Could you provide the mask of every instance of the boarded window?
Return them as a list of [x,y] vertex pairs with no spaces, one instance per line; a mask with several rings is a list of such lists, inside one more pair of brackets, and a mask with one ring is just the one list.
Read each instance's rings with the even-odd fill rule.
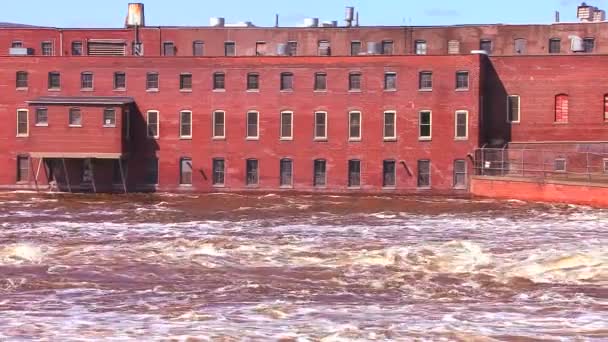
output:
[[433,86],[432,76],[432,72],[428,71],[423,71],[419,73],[419,89],[422,90],[432,90]]
[[561,40],[558,38],[553,38],[549,40],[549,53],[556,54],[560,53],[561,51]]
[[225,163],[224,159],[220,158],[216,158],[212,160],[213,166],[212,164],[213,172],[213,185],[218,186],[224,185],[225,183]]
[[458,71],[460,72],[456,72],[456,89],[459,90],[465,90],[469,88],[469,73],[466,71]]
[[185,157],[180,159],[180,185],[191,185],[192,183],[193,169],[192,163],[192,159],[190,158]]
[[188,73],[183,73],[185,74],[180,74],[180,90],[191,90],[192,88],[192,74]]
[[180,114],[180,137],[183,138],[188,138],[192,137],[192,112],[190,111],[181,111]]
[[150,185],[154,185],[158,184],[158,159],[156,158],[148,158],[145,162],[145,168],[144,181],[145,183]]
[[457,40],[452,40],[448,41],[448,54],[460,54],[460,42]]
[[253,139],[257,139],[259,136],[258,117],[259,113],[251,111],[247,113],[247,138]]
[[460,139],[466,139],[468,136],[468,112],[464,111],[457,111],[455,114],[455,138]]
[[569,104],[568,95],[564,94],[560,94],[555,97],[555,122],[560,123],[567,123],[568,121]]
[[193,56],[203,56],[204,54],[204,42],[202,41],[194,41],[193,44]]
[[213,89],[216,90],[225,90],[225,74],[220,72],[216,72],[213,76]]
[[30,172],[29,169],[30,161],[28,156],[18,156],[17,159],[17,168],[16,181],[19,182],[28,182],[29,180],[29,176]]
[[325,112],[316,112],[315,115],[315,136],[314,134],[315,139],[326,139],[327,137],[327,113]]
[[61,85],[61,80],[60,73],[58,72],[49,72],[48,75],[48,89],[52,89],[55,90],[60,89]]
[[28,110],[18,110],[17,113],[17,136],[27,136],[29,132],[28,114]]
[[236,46],[235,42],[225,42],[224,47],[224,52],[225,56],[235,56],[236,54]]
[[314,90],[319,91],[323,91],[327,89],[327,77],[326,73],[322,73],[318,72],[320,73],[315,73],[314,86]]
[[361,164],[360,160],[349,160],[348,163],[348,186],[351,187],[359,187],[361,183],[360,181],[361,173]]
[[424,40],[416,40],[415,43],[415,54],[418,55],[426,55],[427,53],[427,42]]
[[318,43],[318,55],[321,56],[329,56],[331,55],[331,51],[330,42],[327,40],[320,40]]
[[431,165],[429,160],[419,160],[417,164],[418,168],[417,186],[420,188],[427,188],[431,186],[431,175],[430,173],[431,169]]
[[384,139],[387,140],[392,140],[396,139],[396,113],[391,111],[389,112],[385,112],[384,115]]
[[286,91],[293,90],[293,73],[285,72],[281,73],[280,80],[280,90],[282,91]]
[[213,114],[213,138],[225,138],[225,112],[221,111],[215,111]]
[[595,44],[595,39],[593,38],[584,38],[583,41],[583,48],[585,53],[590,53],[594,52]]
[[167,42],[163,43],[163,52],[164,56],[174,56],[175,54],[175,47],[173,42]]
[[71,108],[69,111],[69,126],[76,127],[81,127],[82,125],[82,117],[81,110],[78,108]]
[[508,114],[507,120],[510,122],[520,122],[520,97],[517,95],[509,95],[507,99],[507,116]]
[[147,136],[151,138],[158,138],[159,136],[159,112],[155,111],[151,111],[147,112]]
[[487,39],[483,39],[481,40],[480,41],[480,50],[482,50],[486,52],[487,54],[491,54],[492,52],[493,45],[491,40]]
[[256,42],[256,56],[265,56],[267,53],[267,46],[266,42]]
[[16,88],[28,88],[28,73],[24,71],[20,71],[16,72]]
[[103,110],[103,126],[106,127],[115,127],[116,125],[116,113],[115,109],[111,108],[107,108]]
[[255,73],[249,73],[247,76],[247,90],[251,90],[249,91],[255,90],[259,90],[259,74]]
[[146,89],[149,90],[158,90],[159,88],[159,74],[155,72],[148,72],[146,76]]
[[81,89],[86,90],[92,90],[93,88],[93,73],[89,72],[85,72],[81,73]]
[[293,163],[291,159],[283,159],[281,160],[280,161],[280,186],[287,187],[292,186]]
[[351,56],[358,56],[361,52],[361,42],[359,41],[352,41],[351,44]]
[[246,162],[246,184],[251,186],[252,185],[257,185],[259,180],[258,169],[258,160],[256,159],[247,159]]
[[396,186],[396,162],[393,160],[386,160],[384,161],[383,162],[383,187],[392,187]]
[[381,51],[383,55],[391,55],[395,52],[394,51],[393,45],[394,47],[393,41],[389,40],[383,40],[381,45],[382,51]]
[[361,112],[350,112],[349,115],[349,139],[352,140],[360,140],[361,138]]
[[454,188],[461,189],[466,187],[467,176],[466,173],[466,161],[461,159],[454,161],[453,180],[453,184]]
[[292,139],[293,135],[293,127],[292,123],[293,119],[293,113],[291,112],[281,112],[281,121],[280,138],[283,139]]
[[122,72],[115,72],[114,75],[114,83],[113,81],[114,88],[115,90],[122,89],[126,89],[126,73]]
[[421,111],[419,114],[419,139],[422,140],[430,140],[432,136],[432,113],[429,111]]
[[47,108],[37,108],[36,110],[35,125],[38,126],[48,126],[48,112]]
[[514,53],[517,54],[526,54],[527,52],[527,43],[526,39],[522,38],[519,38],[514,40]]
[[322,159],[318,159],[314,161],[314,167],[313,165],[314,172],[313,185],[317,187],[321,187],[326,185],[326,161]]
[[387,72],[389,73],[385,73],[384,82],[384,89],[387,90],[396,90],[397,76],[397,74],[393,72]]
[[357,72],[355,72],[349,74],[349,90],[352,91],[360,91],[361,89],[361,73]]

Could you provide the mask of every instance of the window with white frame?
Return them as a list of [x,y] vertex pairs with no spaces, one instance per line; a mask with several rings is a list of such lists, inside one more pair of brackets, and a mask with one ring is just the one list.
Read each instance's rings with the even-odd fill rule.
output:
[[518,95],[509,95],[507,98],[507,121],[510,122],[515,123],[519,123],[521,119],[520,114],[520,96]]
[[454,188],[459,189],[467,188],[466,187],[467,178],[466,169],[466,161],[463,159],[459,159],[454,161],[453,180],[453,184]]
[[319,111],[315,113],[315,119],[314,138],[317,140],[322,140],[327,139],[327,112]]
[[225,111],[221,111],[217,110],[219,111],[214,111],[213,116],[213,138],[216,139],[221,139],[225,138]]
[[36,126],[48,126],[48,109],[46,108],[36,108],[36,112],[35,123]]
[[354,159],[348,161],[348,187],[355,188],[356,188],[360,187],[361,183],[361,161],[359,160]]
[[184,157],[180,158],[180,185],[192,185],[193,177],[193,170],[192,159],[188,157]]
[[292,140],[293,138],[293,112],[289,111],[283,111],[280,115],[280,124],[281,122],[280,131],[280,139],[283,140]]
[[147,114],[147,137],[152,138],[158,138],[159,136],[159,112],[157,111],[148,111]]
[[180,114],[180,138],[191,138],[192,136],[192,112],[190,111],[181,111]]
[[394,160],[384,160],[383,163],[383,187],[389,187],[387,188],[395,187],[396,185],[396,161]]
[[82,114],[80,108],[70,108],[69,111],[69,126],[72,127],[82,127]]
[[222,158],[215,158],[212,160],[213,166],[212,164],[213,174],[212,181],[214,186],[223,186],[225,183],[225,160]]
[[430,188],[431,186],[431,164],[430,160],[418,160],[417,167],[418,167],[417,184],[418,188]]
[[17,112],[17,136],[28,136],[29,132],[29,119],[28,121],[29,111],[26,109],[19,109]]
[[290,159],[285,158],[280,160],[280,186],[283,187],[291,187],[293,182],[293,161]]
[[361,112],[357,111],[353,111],[349,113],[349,140],[353,141],[352,140],[356,141],[361,140],[362,132],[362,116]]
[[385,73],[384,82],[384,90],[391,91],[392,91],[396,90],[397,86],[397,74],[394,72],[387,72]]
[[114,108],[105,108],[103,111],[103,126],[106,127],[116,127],[116,112]]
[[416,40],[415,43],[415,54],[420,55],[426,55],[427,53],[427,42],[424,40]]
[[455,138],[459,140],[466,140],[468,137],[468,112],[466,111],[456,111],[455,114]]
[[259,113],[256,111],[249,111],[247,114],[247,130],[246,135],[247,139],[249,139],[254,140],[259,138]]
[[394,111],[385,111],[384,114],[384,127],[383,132],[384,140],[396,140],[397,136],[396,135],[396,112]]
[[326,160],[322,159],[315,159],[313,165],[313,174],[314,172],[313,181],[313,185],[316,187],[324,187],[326,184]]
[[419,140],[431,140],[432,136],[432,112],[430,111],[422,111],[420,112],[419,113]]

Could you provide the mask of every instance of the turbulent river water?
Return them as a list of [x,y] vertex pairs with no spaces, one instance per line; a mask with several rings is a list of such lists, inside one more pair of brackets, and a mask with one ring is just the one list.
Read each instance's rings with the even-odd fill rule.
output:
[[438,198],[252,195],[135,195],[131,196],[41,195],[22,193],[0,193],[0,340],[87,341],[325,341],[593,341],[608,340],[608,211],[584,207],[503,201]]

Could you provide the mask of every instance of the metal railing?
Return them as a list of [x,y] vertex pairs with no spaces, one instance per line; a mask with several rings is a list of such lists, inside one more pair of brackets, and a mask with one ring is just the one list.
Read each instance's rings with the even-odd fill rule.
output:
[[535,178],[542,180],[548,179],[608,183],[608,153],[569,151],[539,148],[535,149],[521,148],[510,148],[506,146],[503,148],[480,148],[475,151],[474,160],[474,167],[475,175],[482,176],[489,176]]

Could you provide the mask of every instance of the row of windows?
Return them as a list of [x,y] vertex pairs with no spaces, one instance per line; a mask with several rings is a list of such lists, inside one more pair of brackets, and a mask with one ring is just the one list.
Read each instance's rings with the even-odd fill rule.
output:
[[[559,94],[555,96],[554,109],[554,123],[568,123],[569,117],[569,96],[566,94]],[[521,119],[521,101],[519,95],[509,95],[507,98],[507,122],[519,123]],[[603,95],[603,120],[608,123],[608,94]]]
[[[433,75],[432,71],[420,71],[418,79],[418,86],[420,90],[430,91],[433,87]],[[294,84],[294,74],[290,72],[284,72],[280,74],[280,82],[279,87],[281,91],[289,91],[293,90]],[[351,72],[348,76],[348,89],[351,91],[360,91],[362,87],[362,78],[363,76],[361,72]],[[455,73],[455,89],[460,90],[467,90],[469,87],[469,73],[466,71],[459,71]],[[327,74],[324,72],[318,72],[314,74],[313,87],[314,91],[327,91]],[[222,72],[214,72],[212,82],[212,88],[215,90],[226,90],[226,74]],[[383,86],[385,90],[397,90],[397,72],[385,72]],[[193,83],[193,75],[190,73],[181,73],[179,76],[179,86],[181,91],[191,91]],[[256,91],[260,89],[260,77],[258,73],[247,73],[246,86],[248,91]],[[91,72],[81,72],[81,90],[93,90],[94,86],[94,74]],[[126,90],[127,76],[125,72],[114,72],[113,87],[116,90]],[[146,75],[146,83],[145,85],[147,90],[159,90],[159,74],[155,72],[148,72]],[[58,72],[48,72],[48,89],[57,90],[61,88],[61,74]],[[24,71],[18,71],[16,74],[16,88],[21,89],[28,88],[28,73]]]
[[[370,53],[375,54],[392,55],[394,52],[394,45],[392,40],[384,40],[380,43],[376,44],[372,44],[372,51],[367,50],[363,50],[361,41],[355,40],[350,42],[350,56],[366,55]],[[276,55],[294,56],[298,55],[298,41],[289,41],[285,44],[281,44],[277,45]],[[581,47],[575,47],[573,42],[572,51],[590,53],[594,51],[595,45],[595,39],[592,37],[585,37],[580,42]],[[513,42],[513,52],[516,54],[527,54],[527,39],[523,38],[516,38]],[[329,40],[319,40],[317,43],[317,54],[320,56],[331,56],[331,45]],[[418,39],[414,41],[413,53],[419,55],[426,55],[428,51],[428,44],[426,40]],[[255,56],[273,55],[273,52],[268,48],[268,44],[264,41],[257,41],[255,48]],[[550,38],[548,42],[548,52],[554,54],[561,53],[561,49],[562,43],[561,38]],[[205,41],[197,40],[192,42],[192,56],[205,56]],[[177,52],[177,48],[174,42],[170,41],[165,41],[162,45],[162,54],[165,56],[175,56]],[[449,40],[447,43],[447,54],[461,54],[460,41],[456,40]],[[54,44],[50,41],[45,41],[41,43],[41,49],[42,55],[50,56],[55,54]],[[84,55],[83,45],[82,41],[73,41],[71,45],[71,55],[78,56]],[[236,56],[236,42],[228,41],[224,43],[224,56]],[[480,49],[492,54],[493,46],[493,41],[489,39],[481,39],[479,42]],[[18,48],[24,47],[22,41],[13,41],[11,47]]]
[[[19,109],[17,112],[17,136],[21,137],[29,135],[29,110],[25,109]],[[81,108],[71,108],[68,110],[67,121],[69,127],[83,127]],[[116,127],[116,110],[113,108],[105,108],[102,110],[101,123],[103,127]],[[37,126],[44,127],[49,126],[48,108],[36,108],[35,115],[35,125]]]

